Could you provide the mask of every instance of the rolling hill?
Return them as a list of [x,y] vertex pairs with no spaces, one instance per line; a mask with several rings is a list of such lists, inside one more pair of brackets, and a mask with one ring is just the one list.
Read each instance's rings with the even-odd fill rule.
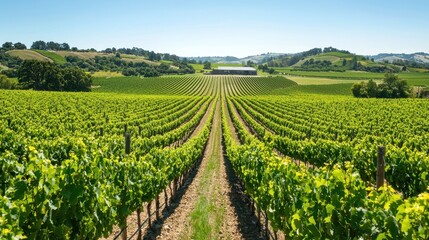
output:
[[[64,64],[67,62],[66,59],[67,56],[73,56],[82,59],[86,60],[91,59],[97,57],[111,57],[115,56],[114,54],[110,53],[111,54],[99,52],[84,52],[62,51],[57,51],[35,50],[11,50],[6,53],[12,56],[17,57],[23,60],[35,60],[53,62],[60,64]],[[128,54],[121,54],[121,59],[125,61],[136,62],[143,62],[152,65],[160,65],[160,63],[151,61],[141,56],[132,55]]]
[[280,53],[264,53],[264,54],[248,56],[249,57],[239,58],[231,56],[218,56],[196,57],[184,57],[182,58],[187,58],[189,60],[194,60],[198,62],[200,61],[203,62],[207,61],[212,63],[216,63],[237,64],[241,64],[244,62],[251,61],[257,64],[259,64],[268,61],[268,60],[286,54]]
[[35,60],[49,62],[53,62],[53,60],[35,51],[31,50],[10,50],[12,51],[7,51],[6,53],[14,57],[17,57],[24,60]]
[[388,53],[382,53],[377,55],[371,56],[369,57],[372,58],[377,62],[380,62],[385,61],[392,62],[396,60],[410,61],[415,62],[427,64],[429,64],[429,54],[427,53],[419,52],[421,53],[403,54],[405,53],[400,54]]

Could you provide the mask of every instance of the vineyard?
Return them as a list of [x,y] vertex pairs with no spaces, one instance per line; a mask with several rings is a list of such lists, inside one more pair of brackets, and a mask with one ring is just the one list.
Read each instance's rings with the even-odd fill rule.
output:
[[[78,239],[119,238],[126,230],[128,218],[137,212],[141,237],[140,211],[155,201],[158,209],[160,196],[164,197],[166,206],[181,185],[207,156],[206,150],[222,144],[226,157],[254,207],[267,218],[259,217],[261,228],[272,238],[326,239],[429,239],[429,125],[429,102],[421,99],[394,100],[356,99],[347,96],[317,95],[303,96],[298,94],[276,95],[296,85],[293,81],[277,77],[209,76],[171,76],[156,78],[121,77],[96,79],[94,93],[65,93],[22,91],[0,91],[0,194],[0,239]],[[379,145],[385,146],[386,176],[384,187],[377,189],[376,181],[378,150]],[[214,235],[198,236],[201,240]]]

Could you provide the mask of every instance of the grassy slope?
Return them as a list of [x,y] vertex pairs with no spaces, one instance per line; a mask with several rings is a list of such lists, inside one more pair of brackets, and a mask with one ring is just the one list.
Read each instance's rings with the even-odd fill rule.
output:
[[91,74],[94,78],[106,78],[119,77],[123,77],[122,73],[105,71],[100,71],[96,72],[93,72],[95,73]]
[[69,56],[73,56],[78,57],[83,59],[87,59],[94,58],[97,56],[115,56],[112,54],[101,53],[95,52],[80,52],[62,51],[56,51],[57,54],[62,56],[64,57]]
[[302,66],[303,63],[308,60],[313,59],[316,61],[329,61],[333,64],[335,64],[338,62],[342,61],[342,58],[335,56],[320,54],[321,55],[312,56],[305,58],[294,65],[294,67],[298,67]]
[[[370,79],[384,79],[384,73],[376,73],[356,71],[334,72],[329,72],[297,71],[293,71],[289,68],[276,68],[277,71],[291,76],[312,77],[322,78],[339,79],[349,79],[353,80]],[[408,81],[409,85],[429,85],[429,73],[421,72],[403,72],[398,74],[400,78]]]
[[128,54],[121,54],[121,59],[125,61],[138,62],[143,62],[148,64],[151,65],[159,66],[162,63],[158,62],[154,62],[147,59],[141,56],[132,55]]
[[8,67],[1,64],[0,65],[0,71],[3,70],[7,70],[8,68]]
[[59,64],[63,64],[67,63],[65,57],[60,55],[55,52],[51,51],[39,50],[32,50],[50,59],[56,63]]
[[12,51],[8,51],[7,53],[12,56],[17,57],[24,60],[35,60],[48,62],[52,62],[54,61],[47,57],[46,57],[39,53],[31,50],[10,50]]
[[291,76],[287,76],[287,79],[289,79],[295,82],[300,85],[328,85],[332,84],[351,83],[360,82],[363,80],[359,80],[339,79],[325,78],[315,77],[311,77]]

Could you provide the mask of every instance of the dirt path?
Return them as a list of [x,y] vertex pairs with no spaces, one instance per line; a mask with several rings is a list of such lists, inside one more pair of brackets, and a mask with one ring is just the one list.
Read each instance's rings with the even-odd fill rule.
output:
[[258,234],[256,221],[252,214],[248,205],[248,202],[236,180],[231,167],[225,159],[222,144],[222,138],[220,105],[220,101],[216,101],[216,112],[214,117],[212,131],[205,152],[204,157],[193,181],[189,183],[178,204],[174,211],[163,223],[159,232],[146,235],[147,239],[193,239],[258,239]]

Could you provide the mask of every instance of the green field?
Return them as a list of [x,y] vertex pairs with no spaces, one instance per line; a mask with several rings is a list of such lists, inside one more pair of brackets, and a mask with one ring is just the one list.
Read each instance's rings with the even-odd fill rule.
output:
[[339,84],[319,85],[299,85],[287,88],[281,89],[277,89],[272,92],[273,95],[286,95],[290,96],[309,95],[318,95],[341,96],[347,96],[351,97],[352,95],[351,91],[352,83],[337,83]]
[[364,80],[365,79],[358,80],[329,78],[315,77],[310,77],[292,76],[290,75],[286,77],[286,78],[291,80],[295,82],[300,85],[327,85],[345,83],[351,83],[360,82]]
[[[330,78],[331,79],[351,79],[349,80],[375,79],[375,80],[384,78],[384,73],[375,73],[355,71],[335,72],[322,72],[300,71],[294,71],[289,68],[275,68],[277,72],[284,74],[287,78],[287,76],[312,77],[322,78],[326,79]],[[429,73],[423,72],[402,72],[398,74],[400,78],[408,81],[409,85],[429,85]]]
[[55,52],[51,51],[39,50],[32,50],[50,59],[56,63],[61,65],[67,63],[67,62],[64,56],[59,55]]

